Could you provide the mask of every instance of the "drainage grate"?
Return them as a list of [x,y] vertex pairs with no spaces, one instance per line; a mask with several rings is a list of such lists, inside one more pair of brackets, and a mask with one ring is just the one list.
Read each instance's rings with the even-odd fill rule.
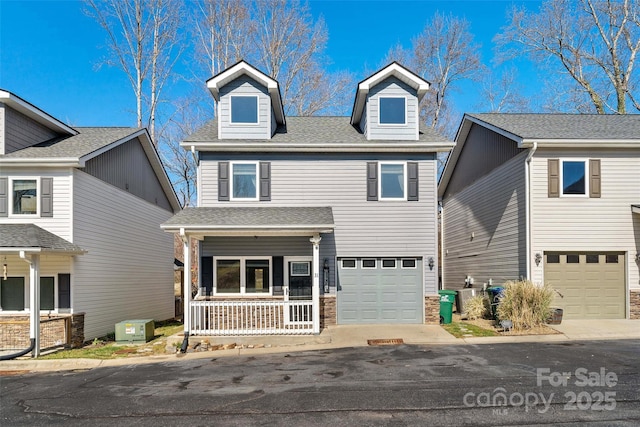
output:
[[399,338],[395,338],[397,339],[373,339],[367,340],[368,345],[397,345],[404,344],[403,339]]

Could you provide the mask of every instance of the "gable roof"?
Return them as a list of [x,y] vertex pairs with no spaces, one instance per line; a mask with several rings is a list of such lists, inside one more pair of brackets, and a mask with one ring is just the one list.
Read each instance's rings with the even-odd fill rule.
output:
[[631,114],[623,115],[567,114],[547,114],[529,113],[525,114],[503,113],[484,113],[480,114],[465,114],[456,135],[456,144],[447,161],[438,186],[438,193],[441,197],[446,190],[471,128],[475,124],[489,129],[514,141],[518,148],[524,149],[534,147],[573,148],[640,148],[640,115]]
[[211,78],[207,82],[207,86],[216,101],[220,102],[219,90],[232,81],[243,75],[247,75],[261,84],[267,89],[271,98],[271,103],[277,123],[282,125],[286,124],[283,103],[280,92],[279,83],[275,80],[243,60],[235,64]]
[[471,123],[477,123],[518,142],[519,148],[531,146],[533,142],[537,142],[539,146],[549,144],[555,146],[597,146],[616,147],[629,144],[636,145],[640,143],[640,115],[633,114],[621,115],[572,114],[512,114],[490,113],[486,114],[469,114],[465,115],[460,131],[464,131],[465,120]]
[[216,119],[207,123],[193,134],[181,142],[181,147],[203,151],[211,150],[225,151],[290,152],[294,151],[305,152],[427,152],[450,151],[454,144],[431,128],[421,129],[418,141],[397,140],[368,140],[361,131],[351,125],[349,117],[321,116],[310,116],[306,117],[289,117],[287,125],[279,127],[271,139],[218,139],[218,128]]
[[8,105],[12,108],[48,128],[56,132],[71,135],[77,134],[76,130],[67,125],[28,102],[14,94],[6,90],[0,89],[0,101]]
[[355,125],[360,122],[363,113],[367,95],[372,88],[389,77],[394,76],[417,91],[418,103],[430,87],[430,83],[398,63],[394,61],[390,64],[359,83],[357,90],[351,117],[351,124]]
[[86,251],[74,244],[56,235],[33,224],[0,224],[0,252],[15,251],[42,252],[56,252],[74,254],[84,254]]
[[138,138],[149,161],[174,211],[178,211],[181,207],[171,183],[162,164],[162,162],[146,128],[96,127],[78,127],[74,136],[56,138],[4,155],[0,155],[0,166],[36,166],[40,167],[61,166],[83,168],[88,160],[134,139]]

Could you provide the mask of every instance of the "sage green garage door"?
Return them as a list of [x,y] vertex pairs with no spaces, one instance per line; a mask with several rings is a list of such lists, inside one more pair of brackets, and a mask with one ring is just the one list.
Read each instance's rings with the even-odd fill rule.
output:
[[546,252],[544,268],[545,282],[549,284],[560,293],[554,298],[554,306],[558,307],[563,309],[563,318],[570,319],[610,319],[625,318],[626,311],[625,268],[625,257],[623,253],[598,253],[594,252],[574,253],[566,253]]
[[338,261],[337,324],[372,324],[395,323],[423,323],[423,279],[421,259],[371,258],[345,258]]

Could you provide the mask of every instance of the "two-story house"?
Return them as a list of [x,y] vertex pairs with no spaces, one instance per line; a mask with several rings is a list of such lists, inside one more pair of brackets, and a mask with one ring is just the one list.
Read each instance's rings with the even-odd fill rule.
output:
[[419,103],[430,84],[395,62],[359,83],[351,117],[285,117],[278,82],[242,60],[209,80],[206,85],[217,102],[216,118],[180,144],[198,154],[198,207],[187,208],[161,226],[167,231],[181,234],[187,248],[192,239],[199,241],[200,290],[194,301],[185,300],[185,332],[193,334],[259,334],[318,333],[321,327],[337,324],[410,323],[438,322],[437,152],[450,150],[454,144],[431,130],[419,128]]
[[147,131],[135,128],[71,127],[10,92],[0,90],[0,259],[3,269],[0,279],[0,321],[31,314],[31,328],[37,327],[38,315],[84,317],[84,338],[89,339],[115,331],[115,323],[128,319],[147,318],[161,320],[174,317],[173,283],[173,240],[158,227],[181,208]]
[[503,114],[467,114],[463,119],[456,138],[457,144],[448,161],[439,186],[442,203],[444,287],[457,290],[472,278],[476,289],[489,282],[498,285],[507,280],[529,279],[536,283],[548,283],[558,291],[554,304],[564,310],[564,318],[640,318],[640,115]]

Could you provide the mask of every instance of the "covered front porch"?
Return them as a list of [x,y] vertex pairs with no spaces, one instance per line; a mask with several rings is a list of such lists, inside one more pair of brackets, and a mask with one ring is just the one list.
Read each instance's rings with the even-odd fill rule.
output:
[[184,265],[192,265],[190,248],[194,240],[198,242],[200,255],[197,292],[193,296],[190,280],[185,280],[184,319],[185,335],[210,336],[283,335],[316,334],[320,332],[320,304],[321,280],[328,285],[329,277],[328,259],[321,259],[320,244],[324,236],[333,232],[334,224],[331,207],[222,207],[218,208],[187,208],[161,226],[165,231],[178,233],[183,241]]

